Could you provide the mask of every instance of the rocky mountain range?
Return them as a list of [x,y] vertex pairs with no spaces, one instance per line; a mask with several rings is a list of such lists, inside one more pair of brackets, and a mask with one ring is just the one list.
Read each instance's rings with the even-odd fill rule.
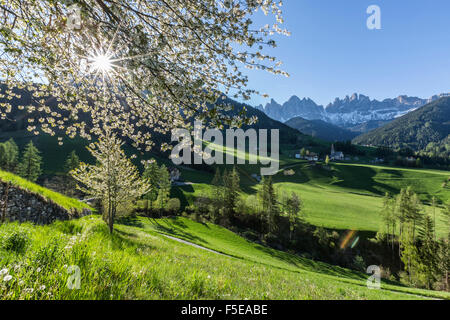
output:
[[301,117],[308,120],[321,120],[336,125],[347,128],[351,128],[367,122],[377,123],[378,122],[383,123],[395,119],[419,108],[444,96],[450,96],[450,93],[436,95],[428,99],[424,99],[416,97],[411,97],[403,95],[392,99],[385,99],[381,101],[376,100],[372,100],[367,96],[355,93],[353,95],[347,96],[343,99],[337,98],[325,107],[317,104],[312,100],[308,98],[301,99],[296,96],[292,96],[288,101],[281,105],[272,99],[266,106],[259,105],[256,108],[264,112],[270,117],[279,121],[285,122],[295,117]]

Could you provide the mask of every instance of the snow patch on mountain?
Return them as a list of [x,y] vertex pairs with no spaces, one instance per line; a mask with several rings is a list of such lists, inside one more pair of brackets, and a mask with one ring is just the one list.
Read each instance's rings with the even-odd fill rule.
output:
[[400,117],[444,96],[450,96],[450,93],[435,95],[428,99],[423,99],[416,97],[411,97],[403,95],[393,99],[385,99],[381,101],[376,100],[372,100],[367,96],[355,93],[353,95],[347,96],[343,99],[336,98],[333,103],[328,104],[325,108],[317,104],[309,98],[305,98],[301,99],[296,96],[292,96],[289,100],[282,105],[278,103],[273,99],[265,106],[259,105],[256,108],[264,112],[270,117],[279,121],[285,122],[295,117],[301,117],[308,120],[322,120],[340,126],[347,127],[356,125],[370,121],[391,120]]

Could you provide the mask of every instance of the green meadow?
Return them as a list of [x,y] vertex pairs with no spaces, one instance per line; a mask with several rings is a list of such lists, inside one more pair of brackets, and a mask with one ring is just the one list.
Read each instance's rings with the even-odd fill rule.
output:
[[[423,211],[433,216],[436,214],[437,233],[442,236],[449,234],[440,211],[443,203],[450,201],[450,185],[444,182],[449,179],[450,173],[445,171],[423,169],[413,169],[357,164],[335,163],[331,164],[329,169],[322,165],[316,166],[303,161],[288,159],[280,159],[282,166],[279,173],[272,178],[279,193],[288,193],[295,192],[299,194],[304,203],[304,209],[302,213],[307,221],[314,225],[335,229],[347,229],[376,232],[380,230],[381,223],[380,211],[382,207],[384,193],[388,193],[392,196],[398,194],[402,188],[411,187],[419,196],[423,204]],[[185,204],[193,202],[197,196],[211,193],[211,188],[209,184],[213,177],[212,173],[203,173],[198,181],[193,173],[187,175],[182,177],[187,181],[195,182],[194,184],[178,187],[174,194],[180,195]],[[256,195],[258,188],[257,181],[250,176],[258,171],[259,166],[252,166],[247,164],[238,166],[241,179],[241,187],[243,196]],[[434,196],[439,204],[434,211],[430,204]],[[285,175],[286,169],[292,170],[294,175]]]
[[[59,222],[45,226],[12,223],[0,225],[0,268],[3,272],[2,278],[9,274],[8,281],[0,281],[0,299],[239,299],[431,299],[450,299],[449,293],[413,289],[393,283],[382,283],[380,290],[368,289],[366,285],[367,275],[260,246],[252,243],[223,228],[214,225],[197,223],[184,218],[155,220],[147,218],[127,218],[118,223],[114,234],[110,235],[106,226],[99,216],[94,215],[71,221]],[[169,234],[224,253],[214,253],[168,238],[162,234]],[[74,289],[70,276],[74,274],[70,266],[77,266],[80,271],[80,289]]]

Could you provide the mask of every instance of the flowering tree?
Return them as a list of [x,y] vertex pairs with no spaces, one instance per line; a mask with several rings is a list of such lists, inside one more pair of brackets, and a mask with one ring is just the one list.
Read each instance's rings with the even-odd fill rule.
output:
[[[0,114],[4,119],[11,110],[11,100],[18,97],[17,88],[29,91],[33,96],[33,104],[19,106],[40,115],[36,121],[30,117],[28,130],[38,133],[38,128],[52,135],[63,132],[72,137],[78,134],[88,139],[100,134],[107,127],[131,139],[135,145],[149,150],[153,144],[148,128],[164,133],[173,128],[185,126],[186,120],[193,116],[212,119],[212,124],[220,127],[224,124],[240,125],[254,121],[243,114],[228,116],[223,111],[229,108],[221,99],[223,93],[236,98],[248,99],[257,91],[246,88],[248,80],[240,68],[261,69],[277,74],[287,74],[279,69],[280,63],[273,57],[262,53],[263,47],[275,47],[275,41],[270,38],[275,33],[288,33],[279,27],[282,22],[280,0],[70,0],[63,1],[43,0],[0,0],[0,79],[8,88],[0,93]],[[250,17],[259,10],[275,15],[276,21],[272,26],[255,27]],[[48,99],[56,99],[57,107],[48,107]]]
[[130,203],[150,191],[150,186],[146,180],[140,178],[139,173],[137,169],[126,156],[122,148],[123,142],[113,134],[108,132],[101,136],[98,142],[92,144],[87,148],[97,161],[97,165],[90,165],[82,162],[79,167],[71,171],[73,178],[82,184],[76,187],[89,196],[102,201],[103,211],[103,217],[105,221],[109,226],[111,234],[113,231],[113,225],[119,208]]

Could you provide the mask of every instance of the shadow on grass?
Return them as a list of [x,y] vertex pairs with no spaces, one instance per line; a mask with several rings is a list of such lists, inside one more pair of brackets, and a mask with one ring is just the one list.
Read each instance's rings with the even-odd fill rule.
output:
[[173,226],[169,227],[162,224],[160,221],[164,222],[166,219],[160,219],[148,218],[150,223],[154,225],[155,229],[166,234],[181,238],[181,239],[193,242],[197,241],[203,244],[209,243],[205,240],[186,231],[188,227],[185,223],[178,219],[171,219]]
[[282,261],[286,262],[298,268],[313,272],[350,279],[358,280],[362,280],[363,278],[361,275],[353,271],[319,262],[293,255],[264,246],[257,245],[255,248],[260,251],[271,256],[276,259]]
[[115,228],[113,233],[110,237],[113,249],[120,250],[129,249],[136,248],[134,249],[156,250],[156,247],[149,244],[138,241],[139,238],[136,234]]
[[119,224],[135,227],[142,228],[144,227],[143,223],[140,221],[138,217],[134,216],[125,216],[127,217],[122,217],[118,219],[117,219],[116,223]]

